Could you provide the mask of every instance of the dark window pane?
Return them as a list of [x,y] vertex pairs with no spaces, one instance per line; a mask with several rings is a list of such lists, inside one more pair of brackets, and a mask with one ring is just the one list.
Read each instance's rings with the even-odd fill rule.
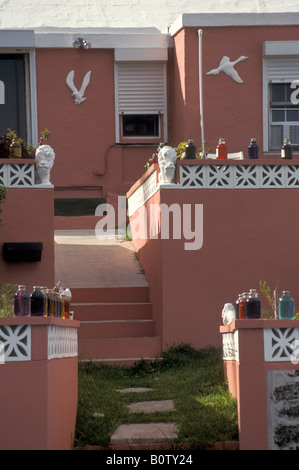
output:
[[299,121],[299,110],[297,109],[293,109],[295,110],[287,110],[287,121]]
[[24,56],[19,54],[0,54],[0,79],[2,86],[2,90],[4,87],[4,104],[1,100],[0,109],[0,135],[4,134],[8,128],[16,131],[17,135],[27,141],[26,124],[26,107],[25,98],[26,94],[25,89],[25,69]]
[[159,115],[123,115],[122,117],[123,137],[159,137]]
[[282,103],[286,102],[286,84],[272,84],[271,87],[271,103]]
[[272,122],[280,122],[285,121],[285,110],[272,110]]

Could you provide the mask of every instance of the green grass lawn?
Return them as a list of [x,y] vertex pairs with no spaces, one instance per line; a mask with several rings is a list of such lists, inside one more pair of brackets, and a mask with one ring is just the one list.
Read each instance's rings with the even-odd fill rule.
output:
[[[219,441],[227,441],[238,440],[238,427],[236,403],[230,395],[224,376],[222,351],[214,348],[196,350],[184,344],[167,351],[154,361],[141,360],[130,367],[121,367],[102,365],[96,365],[91,362],[79,366],[78,408],[75,439],[75,447],[94,445],[104,448],[109,445],[111,436],[119,425],[127,423],[174,422],[178,425],[179,433],[177,440],[173,442],[174,448],[184,443],[195,449],[200,449]],[[129,413],[127,405],[134,402],[149,400],[170,400],[174,400],[175,410],[151,413]],[[130,387],[149,387],[152,391],[123,393],[116,390]]]

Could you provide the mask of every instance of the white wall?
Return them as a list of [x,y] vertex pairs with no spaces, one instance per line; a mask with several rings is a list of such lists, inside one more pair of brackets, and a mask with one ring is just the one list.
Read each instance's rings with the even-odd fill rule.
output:
[[270,12],[299,12],[299,0],[288,0],[287,7],[282,0],[214,0],[210,1],[204,0],[70,0],[63,2],[56,0],[6,0],[0,2],[0,29],[21,28],[33,29],[46,28],[102,28],[111,27],[115,28],[134,27],[153,27],[166,34],[169,26],[183,13],[201,13],[230,12],[234,13],[245,12],[265,13]]

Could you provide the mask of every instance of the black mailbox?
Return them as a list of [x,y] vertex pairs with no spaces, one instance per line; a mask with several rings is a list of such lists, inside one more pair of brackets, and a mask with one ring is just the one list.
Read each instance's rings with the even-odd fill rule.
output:
[[36,262],[41,261],[42,252],[43,246],[43,242],[14,242],[10,243],[3,243],[3,257],[6,262]]

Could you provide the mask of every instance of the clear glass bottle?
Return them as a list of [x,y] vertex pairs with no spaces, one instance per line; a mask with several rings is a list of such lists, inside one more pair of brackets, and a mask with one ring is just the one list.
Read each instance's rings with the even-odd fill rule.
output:
[[45,297],[42,291],[41,290],[40,286],[34,286],[32,291],[30,295],[30,300],[31,316],[44,316],[45,314]]
[[291,296],[289,291],[283,291],[282,295],[279,299],[279,318],[282,319],[293,319],[295,315],[295,309],[294,300]]
[[26,289],[25,285],[19,285],[17,291],[14,295],[14,315],[17,316],[30,316],[30,295],[26,290]]
[[259,148],[257,144],[256,138],[251,138],[250,145],[249,143],[248,150],[248,159],[259,159]]
[[261,303],[259,297],[258,299],[258,294],[256,290],[254,289],[250,289],[248,298],[246,300],[246,318],[249,319],[260,319],[261,317]]
[[218,144],[216,148],[216,155],[217,159],[221,160],[223,159],[227,159],[228,150],[226,145],[225,140],[224,138],[220,138]]
[[284,142],[284,143],[281,149],[281,158],[284,159],[292,159],[293,157],[293,150],[289,139],[285,139]]
[[242,294],[241,293],[241,297],[239,303],[239,319],[246,319],[246,314],[247,302],[246,302],[249,295],[249,294],[250,293],[246,292]]

